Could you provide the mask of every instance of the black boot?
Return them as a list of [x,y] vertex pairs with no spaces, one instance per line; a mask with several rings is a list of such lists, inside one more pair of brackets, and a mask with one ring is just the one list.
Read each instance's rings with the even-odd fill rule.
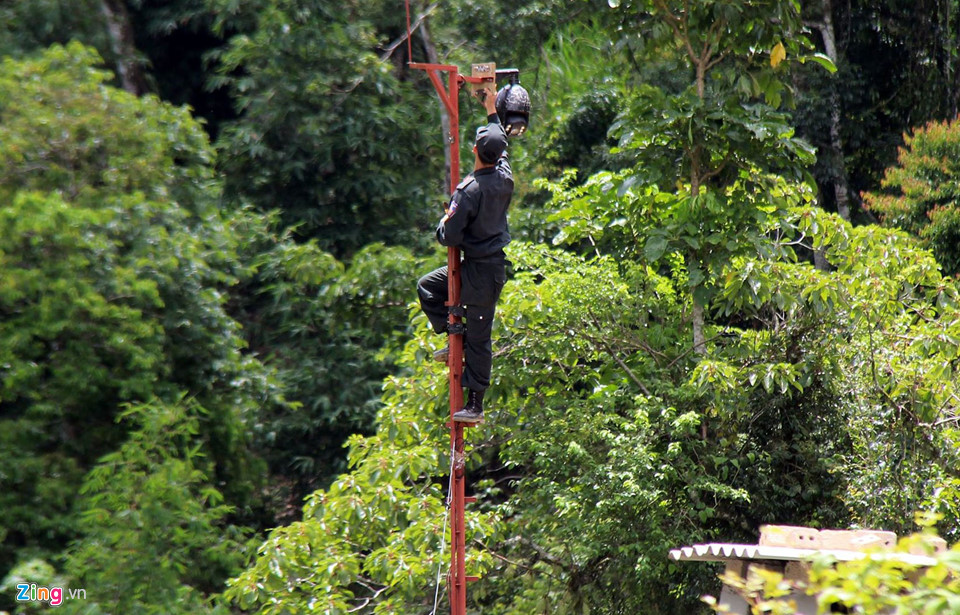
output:
[[470,389],[468,395],[468,399],[463,409],[453,415],[453,420],[457,422],[470,423],[478,423],[483,421],[483,403],[484,391],[477,391]]

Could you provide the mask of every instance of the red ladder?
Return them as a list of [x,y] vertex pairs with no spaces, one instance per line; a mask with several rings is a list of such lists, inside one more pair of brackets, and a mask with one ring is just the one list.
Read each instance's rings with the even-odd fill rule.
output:
[[[448,368],[451,453],[451,492],[448,496],[450,500],[451,562],[448,578],[451,615],[466,615],[466,584],[479,578],[474,576],[467,576],[465,570],[465,531],[464,508],[466,503],[476,501],[473,497],[465,498],[465,472],[464,429],[467,424],[454,421],[452,416],[463,407],[463,391],[461,382],[463,367],[463,334],[455,332],[460,330],[461,319],[452,309],[447,321],[452,331],[448,336],[449,349]],[[409,67],[426,71],[440,98],[449,116],[449,132],[447,136],[450,154],[450,194],[454,193],[460,180],[459,93],[463,83],[482,83],[496,78],[480,78],[461,75],[457,66],[449,65],[412,62],[409,0],[405,0],[407,25],[407,42]],[[455,247],[448,247],[448,308],[459,307],[461,282],[460,275],[460,250]],[[448,87],[444,87],[440,72],[448,72]]]
[[[461,382],[463,367],[463,334],[452,332],[448,336],[449,347],[448,366],[451,452],[453,456],[450,499],[451,563],[449,577],[451,615],[466,615],[466,584],[479,578],[465,575],[465,534],[464,505],[476,498],[465,498],[465,478],[464,429],[467,424],[453,421],[452,416],[463,407],[463,391]],[[483,80],[460,75],[458,67],[451,65],[411,63],[410,68],[425,70],[430,78],[450,118],[450,132],[447,136],[450,150],[450,190],[453,195],[460,180],[459,158],[460,154],[459,121],[459,92],[462,84],[468,82],[479,82]],[[460,250],[455,247],[448,247],[448,308],[460,306]],[[461,323],[461,318],[451,311],[448,322],[454,332]],[[449,90],[442,82],[439,72],[448,72]]]

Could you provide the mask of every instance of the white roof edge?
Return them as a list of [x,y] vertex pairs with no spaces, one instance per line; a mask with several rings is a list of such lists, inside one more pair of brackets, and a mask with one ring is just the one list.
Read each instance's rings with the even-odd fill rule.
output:
[[800,561],[812,559],[817,554],[828,555],[839,561],[849,561],[869,557],[894,559],[908,564],[920,566],[932,566],[936,564],[936,558],[926,556],[892,552],[886,553],[880,552],[868,553],[857,551],[804,549],[728,543],[709,543],[683,547],[669,551],[669,559],[676,561],[709,561],[713,562],[737,560],[765,560]]

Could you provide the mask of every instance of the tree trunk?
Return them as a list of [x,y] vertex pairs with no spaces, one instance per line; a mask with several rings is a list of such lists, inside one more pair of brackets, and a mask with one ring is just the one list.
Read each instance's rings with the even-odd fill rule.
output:
[[694,292],[693,301],[692,319],[693,329],[693,336],[694,352],[701,355],[706,353],[704,329],[704,307],[698,303]]
[[[951,83],[952,107],[953,110],[952,117],[955,117],[960,111],[960,70],[954,70],[953,75],[953,79]],[[951,38],[951,44],[955,41],[960,41],[960,16],[955,21],[957,30],[953,34]]]
[[[701,355],[706,353],[704,329],[705,325],[704,314],[704,306],[697,301],[697,286],[690,288],[692,304],[693,349],[696,354]],[[699,164],[699,152],[696,147],[691,154],[691,197],[698,196],[701,183]],[[686,257],[689,271],[697,256],[689,250]]]
[[943,0],[943,14],[941,27],[942,37],[941,52],[944,56],[945,61],[944,74],[944,83],[946,90],[946,102],[948,117],[955,118],[958,113],[958,104],[956,82],[956,64],[954,55],[956,51],[956,39],[952,25],[953,17],[951,10],[953,4],[952,0]]
[[705,72],[706,68],[705,64],[705,60],[701,59],[700,61],[695,61],[696,87],[698,96],[702,101],[705,96],[705,78],[706,80]]
[[147,92],[146,81],[141,67],[136,57],[136,50],[133,29],[128,12],[123,0],[101,0],[101,10],[105,19],[112,50],[116,57],[116,63],[117,75],[124,90],[138,96],[142,95]]
[[814,265],[817,270],[828,272],[832,269],[825,255],[825,251],[822,249],[818,249],[813,251],[814,261]]
[[[693,349],[696,354],[701,355],[706,353],[704,329],[705,325],[704,316],[704,306],[700,305],[697,299],[696,287],[691,288],[692,310]],[[701,184],[700,145],[696,145],[691,151],[691,197],[698,197]],[[701,57],[699,61],[695,58],[691,58],[695,65],[696,87],[698,97],[701,101],[705,98],[706,59]]]
[[[450,180],[451,170],[451,159],[450,148],[448,147],[451,127],[449,114],[447,113],[445,105],[441,102],[439,105],[440,119],[444,145],[443,149],[445,158],[445,174],[446,180],[445,187],[449,188],[451,184]],[[435,46],[432,41],[429,30],[427,21],[425,18],[420,27],[420,31],[423,49],[429,63],[437,64],[441,63]]]
[[[836,87],[831,87],[829,96],[830,112],[830,124],[829,128],[833,183],[835,197],[838,214],[846,221],[851,221],[848,182],[844,159],[844,155],[841,134],[841,112],[839,95]],[[839,65],[839,61],[833,20],[832,0],[822,0],[823,20],[819,27],[824,43],[825,53],[835,65]]]

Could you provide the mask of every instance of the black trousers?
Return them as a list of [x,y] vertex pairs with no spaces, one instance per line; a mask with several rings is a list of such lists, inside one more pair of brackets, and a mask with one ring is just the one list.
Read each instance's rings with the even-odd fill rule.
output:
[[[506,262],[477,262],[466,259],[461,263],[461,302],[466,308],[466,330],[464,336],[464,353],[465,363],[462,384],[471,390],[484,391],[489,387],[492,362],[491,334],[496,305],[506,279]],[[420,278],[417,286],[421,306],[436,333],[445,333],[447,329],[448,308],[445,304],[448,298],[448,268],[444,266]]]

